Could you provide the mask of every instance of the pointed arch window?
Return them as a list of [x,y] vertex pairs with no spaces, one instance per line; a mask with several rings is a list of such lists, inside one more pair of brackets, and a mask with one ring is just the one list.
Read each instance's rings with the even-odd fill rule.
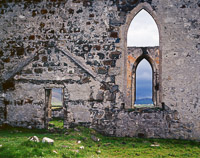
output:
[[142,9],[132,20],[128,30],[127,39],[127,46],[130,47],[134,46],[139,47],[158,46],[159,46],[159,33],[157,25],[154,19],[153,18],[146,10]]
[[126,93],[127,97],[126,98],[127,108],[132,107],[132,108],[143,105],[146,107],[157,106],[155,107],[161,106],[161,102],[160,97],[161,96],[159,83],[160,79],[161,53],[159,45],[160,41],[159,36],[159,28],[157,24],[158,20],[156,15],[152,8],[147,4],[142,4],[137,7],[128,15],[127,22],[128,23],[127,30],[126,43],[127,48],[125,53],[127,53],[127,63],[126,61],[127,66],[125,70],[126,80]]
[[144,58],[138,64],[136,68],[136,72],[135,87],[136,87],[135,94],[135,106],[139,106],[141,105],[148,106],[152,106],[153,104],[153,72],[152,67],[149,62],[149,61]]

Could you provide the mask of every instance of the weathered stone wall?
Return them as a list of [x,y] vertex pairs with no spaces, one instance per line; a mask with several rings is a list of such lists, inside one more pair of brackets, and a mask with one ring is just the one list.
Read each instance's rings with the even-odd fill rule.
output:
[[136,70],[137,66],[141,60],[145,58],[150,64],[152,68],[153,76],[152,75],[153,85],[153,95],[152,99],[156,107],[161,107],[160,102],[161,98],[160,97],[161,92],[160,83],[160,79],[161,75],[160,73],[161,67],[161,63],[160,52],[159,47],[141,47],[143,48],[137,47],[128,47],[127,62],[127,68],[126,66],[127,74],[127,78],[126,76],[127,81],[126,102],[128,102],[131,106],[128,108],[133,108],[133,107],[135,100],[135,92],[136,86],[135,88]]
[[5,100],[7,103],[7,117],[6,119],[9,123],[10,124],[14,126],[22,126],[26,127],[31,126],[39,128],[42,128],[44,125],[44,96],[43,89],[44,88],[39,85],[34,85],[27,83],[16,83],[15,86],[15,90],[8,91],[5,95]]
[[[78,124],[83,124],[96,129],[106,134],[120,136],[136,136],[189,139],[200,139],[200,105],[199,101],[200,87],[200,73],[199,10],[200,4],[198,0],[190,2],[180,0],[176,1],[154,0],[125,0],[121,1],[109,0],[78,0],[58,1],[54,0],[44,1],[39,1],[0,2],[0,9],[0,79],[1,83],[0,94],[0,124],[6,122],[14,126],[31,126],[39,128],[45,127],[46,121],[46,110],[45,89],[52,88],[63,88],[64,92],[64,126],[69,127]],[[160,46],[154,49],[149,47],[151,59],[157,64],[159,89],[157,92],[156,104],[158,108],[133,110],[130,98],[134,95],[128,96],[132,82],[128,79],[133,77],[132,67],[139,56],[139,52],[145,48],[131,48],[134,50],[129,53],[126,43],[127,30],[133,17],[144,7],[153,17],[158,25],[160,36]],[[136,60],[129,60],[132,56]]]
[[98,118],[95,119],[95,121],[94,128],[103,133],[105,133],[109,135],[115,136],[126,137],[124,136],[133,137],[138,137],[161,138],[165,138],[188,139],[194,139],[191,134],[192,133],[193,123],[186,123],[188,124],[181,123],[180,119],[176,110],[175,111],[163,109],[143,109],[133,111],[123,110],[106,110],[104,120],[98,120]]
[[53,118],[57,118],[64,119],[64,109],[63,108],[61,109],[52,109],[52,116]]
[[6,111],[5,106],[4,99],[2,96],[0,99],[0,126],[5,120],[5,113]]
[[176,2],[174,1],[166,2],[162,6],[162,13],[160,10],[160,16],[166,18],[163,18],[163,31],[161,32],[162,40],[162,84],[163,90],[162,94],[163,98],[162,99],[164,103],[172,109],[178,111],[181,122],[187,123],[191,123],[191,127],[193,132],[191,134],[193,138],[199,139],[200,133],[200,119],[199,115],[200,105],[199,97],[200,87],[200,74],[200,64],[199,60],[200,56],[199,41],[199,37],[200,19],[198,18],[200,5],[199,1],[194,1],[190,3],[186,1],[180,1]]

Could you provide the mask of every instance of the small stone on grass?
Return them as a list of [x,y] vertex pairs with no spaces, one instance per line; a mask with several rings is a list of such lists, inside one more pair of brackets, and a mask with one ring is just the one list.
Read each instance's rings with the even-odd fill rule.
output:
[[65,132],[64,135],[69,135],[69,132]]
[[92,134],[91,139],[96,142],[100,141],[100,139],[93,135]]
[[57,154],[58,152],[55,150],[52,151]]
[[74,131],[79,132],[81,131],[77,128],[74,128]]
[[101,151],[99,150],[96,151],[97,154],[101,154]]
[[53,144],[54,142],[54,140],[46,137],[45,136],[42,140],[43,143],[45,143],[45,142],[49,144]]
[[108,143],[104,144],[104,146],[108,146],[112,144],[111,143]]
[[30,141],[36,142],[40,142],[38,137],[37,136],[33,136],[28,139]]
[[160,145],[156,142],[150,145],[152,147],[159,147]]

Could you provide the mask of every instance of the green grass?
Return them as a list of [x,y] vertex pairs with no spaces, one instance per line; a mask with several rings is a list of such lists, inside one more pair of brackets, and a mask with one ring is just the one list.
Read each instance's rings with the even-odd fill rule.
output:
[[134,104],[134,107],[137,108],[146,108],[144,107],[149,108],[154,108],[154,105],[152,104]]
[[[77,158],[75,157],[84,158],[136,158],[134,157],[143,158],[172,158],[176,157],[185,158],[199,158],[200,148],[200,143],[192,141],[180,140],[149,139],[135,138],[125,138],[109,137],[103,136],[95,131],[94,130],[82,127],[76,127],[80,130],[68,129],[70,130],[61,129],[61,133],[50,133],[46,130],[42,130],[17,128],[6,127],[0,129],[0,145],[3,145],[0,148],[0,158],[29,158],[33,157],[48,158]],[[35,135],[38,136],[40,140],[44,137],[48,137],[54,139],[55,143],[52,145],[27,141],[28,137]],[[91,139],[91,135],[94,135],[101,139],[99,142],[95,142]],[[58,127],[61,123],[54,120],[55,126]],[[160,146],[156,147],[152,147],[151,144],[159,144]],[[84,146],[83,150],[80,149],[80,146]],[[79,144],[76,142],[80,140],[82,142]],[[69,135],[65,135],[66,131]],[[102,151],[99,153],[96,151]]]
[[49,123],[53,125],[54,127],[58,128],[63,129],[63,120],[58,118],[53,118]]
[[62,105],[63,107],[62,102],[52,102],[51,104],[52,106],[56,106],[61,107]]

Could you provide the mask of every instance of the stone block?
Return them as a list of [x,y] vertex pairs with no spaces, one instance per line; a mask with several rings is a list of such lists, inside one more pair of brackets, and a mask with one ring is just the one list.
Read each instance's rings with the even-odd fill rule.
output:
[[104,98],[104,92],[103,91],[99,91],[97,95],[96,96],[95,100],[100,101],[98,102],[103,102]]
[[104,67],[99,67],[98,70],[98,74],[106,74],[107,73],[107,69]]
[[84,122],[86,123],[89,122],[93,121],[91,120],[89,108],[81,104],[75,105],[71,104],[68,108],[70,109],[68,109],[73,116],[73,121],[74,119],[75,123],[79,123]]
[[77,100],[89,100],[90,96],[90,85],[88,84],[70,84],[66,86],[67,89],[70,97],[69,98],[69,99],[74,101]]

